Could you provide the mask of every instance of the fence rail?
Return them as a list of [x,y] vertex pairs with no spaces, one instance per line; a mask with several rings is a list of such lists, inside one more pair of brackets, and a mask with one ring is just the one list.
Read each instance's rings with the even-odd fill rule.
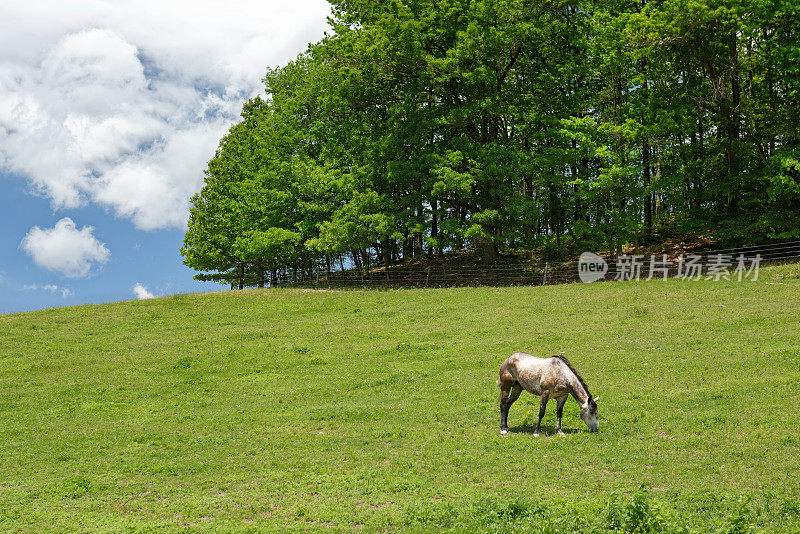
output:
[[[349,286],[427,287],[539,285],[579,282],[579,260],[575,259],[560,262],[536,261],[490,265],[405,265],[376,268],[359,273],[353,270],[335,271],[329,275],[322,273],[280,286],[315,286],[326,287]],[[706,276],[701,267],[715,264],[718,270],[727,265],[728,277],[744,264],[746,268],[800,258],[800,240],[762,245],[700,251],[683,251],[664,255],[627,255],[603,258],[608,267],[603,280],[614,280],[638,278],[686,276],[687,265],[700,266],[700,276]],[[652,270],[654,266],[658,267],[656,276]]]

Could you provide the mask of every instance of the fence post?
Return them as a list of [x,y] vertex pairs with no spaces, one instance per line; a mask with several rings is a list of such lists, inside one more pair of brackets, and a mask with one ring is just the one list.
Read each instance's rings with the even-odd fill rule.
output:
[[546,262],[545,269],[544,271],[542,285],[545,285],[546,283],[549,266],[549,262]]

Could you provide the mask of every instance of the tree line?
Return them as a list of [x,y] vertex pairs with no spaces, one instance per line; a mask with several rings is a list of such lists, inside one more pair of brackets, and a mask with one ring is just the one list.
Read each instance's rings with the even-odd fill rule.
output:
[[264,96],[245,102],[240,122],[232,126],[207,167],[204,188],[193,199],[182,254],[199,279],[231,282],[240,287],[278,283],[350,266],[358,270],[472,246],[491,264],[502,251],[541,248],[553,255],[568,248],[620,250],[624,243],[651,238],[669,230],[714,229],[721,239],[739,244],[778,238],[800,238],[800,133],[800,6],[792,0],[577,0],[333,0],[329,33],[286,66],[267,70]]

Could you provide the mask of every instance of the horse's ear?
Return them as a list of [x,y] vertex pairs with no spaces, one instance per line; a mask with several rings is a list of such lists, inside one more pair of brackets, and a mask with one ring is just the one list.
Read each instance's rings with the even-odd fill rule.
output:
[[598,401],[600,397],[598,396],[593,399],[596,403]]

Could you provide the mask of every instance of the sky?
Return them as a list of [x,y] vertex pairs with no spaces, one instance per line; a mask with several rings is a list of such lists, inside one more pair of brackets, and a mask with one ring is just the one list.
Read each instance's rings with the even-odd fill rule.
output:
[[286,64],[325,34],[330,7],[325,0],[264,1],[172,0],[3,0],[0,4],[0,313],[148,298],[190,292],[215,291],[227,288],[214,283],[193,281],[194,271],[182,265],[180,252],[191,196],[203,188],[203,172],[223,135],[238,118],[243,101],[264,92],[262,80],[267,68]]

